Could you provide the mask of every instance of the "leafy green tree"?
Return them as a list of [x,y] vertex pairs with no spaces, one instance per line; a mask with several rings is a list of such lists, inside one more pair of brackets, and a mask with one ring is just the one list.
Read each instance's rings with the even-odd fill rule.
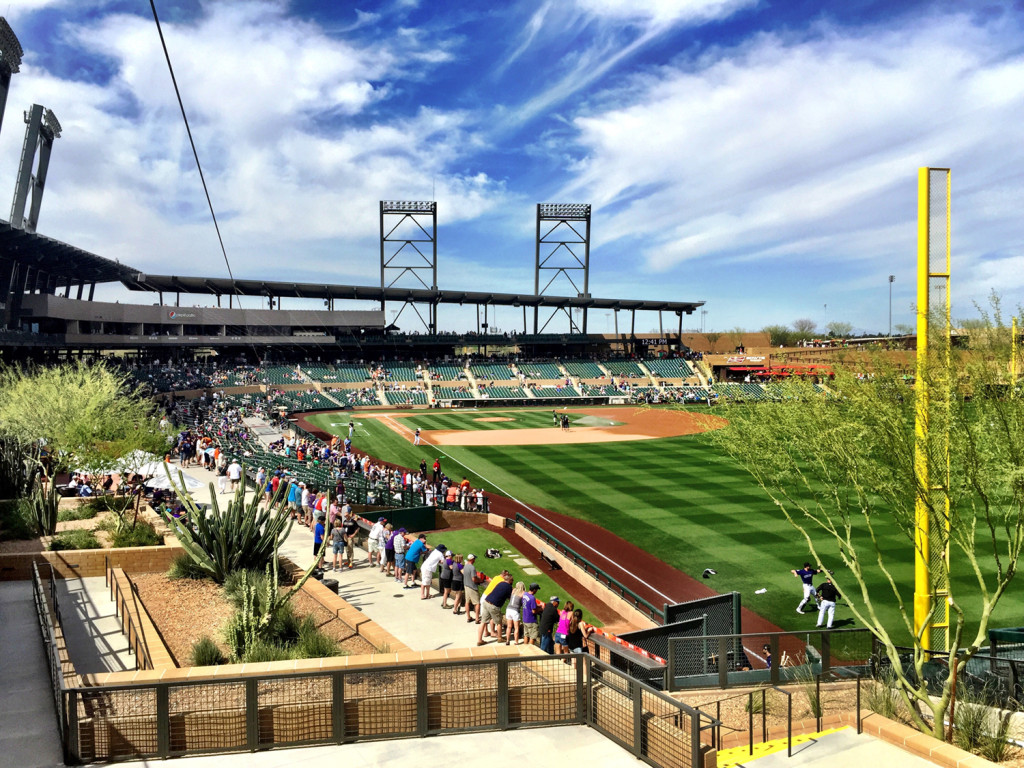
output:
[[55,526],[57,497],[51,484],[45,480],[75,467],[93,471],[110,466],[123,456],[138,450],[164,451],[167,437],[161,432],[152,401],[130,383],[126,376],[105,366],[76,362],[56,366],[25,369],[7,368],[0,371],[0,438],[20,452],[29,486],[36,495],[35,506],[45,511],[38,520],[41,535],[52,535]]
[[[959,673],[986,639],[993,610],[1013,580],[1024,541],[1024,394],[1019,384],[1008,380],[1009,334],[997,314],[985,350],[951,350],[951,367],[933,366],[917,371],[917,381],[929,380],[932,400],[948,402],[941,417],[932,421],[931,440],[920,440],[915,433],[916,394],[898,372],[877,361],[873,378],[860,381],[854,373],[839,370],[828,397],[816,394],[808,383],[790,382],[781,402],[752,406],[726,405],[729,427],[712,434],[714,440],[755,478],[802,537],[817,564],[842,562],[846,569],[836,569],[835,580],[856,619],[878,639],[892,664],[900,696],[918,728],[943,739],[943,725]],[[924,504],[933,537],[949,548],[953,571],[971,575],[968,587],[949,579],[949,563],[937,569],[940,582],[949,583],[950,642],[939,691],[929,690],[926,672],[933,666],[923,638],[914,633],[912,585],[894,576],[892,554],[879,543],[894,525],[908,544],[901,556],[911,559],[918,544],[917,502]],[[948,434],[949,478],[933,476],[927,488],[919,481],[914,452],[920,448],[936,466],[947,454],[941,435]],[[897,605],[902,626],[886,626],[877,609],[884,601]],[[913,638],[912,664],[903,667],[897,643],[899,634]],[[949,497],[948,514],[942,497]]]
[[769,337],[771,346],[790,346],[793,334],[789,327],[784,325],[769,325],[762,328],[762,332],[766,333]]
[[853,331],[853,326],[851,323],[843,321],[831,321],[826,326],[829,336],[833,338],[845,339],[851,336]]

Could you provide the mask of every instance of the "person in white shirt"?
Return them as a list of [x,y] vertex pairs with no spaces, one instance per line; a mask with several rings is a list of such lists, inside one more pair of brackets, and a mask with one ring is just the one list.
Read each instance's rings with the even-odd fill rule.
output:
[[446,548],[442,545],[438,545],[435,549],[430,552],[425,559],[421,567],[421,599],[429,599],[430,595],[430,590],[434,574],[447,552]]
[[377,522],[372,526],[368,535],[368,562],[371,567],[378,563],[382,572],[384,568],[383,549],[382,537],[384,530],[384,525],[387,520],[383,517],[379,517]]
[[227,475],[231,484],[231,491],[235,492],[238,488],[242,472],[242,468],[236,459],[233,458],[227,469]]

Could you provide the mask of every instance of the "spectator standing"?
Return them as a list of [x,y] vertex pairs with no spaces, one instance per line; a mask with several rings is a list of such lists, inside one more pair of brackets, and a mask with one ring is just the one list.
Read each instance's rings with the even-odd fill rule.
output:
[[457,554],[452,559],[452,571],[451,592],[454,602],[452,611],[455,615],[459,615],[461,606],[465,598],[463,569],[464,571],[464,559],[461,554]]
[[519,644],[519,630],[522,619],[522,600],[526,590],[523,582],[517,582],[509,599],[509,604],[505,612],[506,625],[505,640],[505,644],[509,645],[511,640],[515,640],[516,644]]
[[524,638],[524,642],[528,645],[539,644],[540,639],[538,619],[537,613],[538,605],[536,598],[536,594],[540,587],[538,583],[531,583],[528,591],[523,594],[521,608]]
[[313,549],[318,568],[323,568],[323,549],[325,530],[323,518],[319,518],[314,529],[314,540]]
[[368,562],[371,567],[376,564],[380,565],[383,571],[383,558],[382,553],[383,545],[382,538],[386,519],[381,515],[376,523],[372,526],[368,535]]
[[[463,568],[463,575],[467,621],[469,623],[475,620],[477,624],[481,624],[480,598],[478,588],[478,577],[475,562],[476,556],[471,553],[466,555],[465,562]],[[472,616],[476,608],[476,617]]]
[[419,560],[426,550],[426,538],[425,534],[420,534],[416,540],[410,545],[405,554],[404,575],[404,588],[414,588],[415,574],[419,564]]
[[343,518],[343,529],[345,538],[345,542],[347,566],[350,569],[354,568],[354,546],[357,535],[360,529],[358,521],[350,511]]
[[331,532],[331,537],[333,557],[333,568],[340,571],[341,565],[341,557],[344,546],[344,532],[341,518],[335,518]]
[[575,607],[572,601],[566,601],[564,608],[558,611],[558,622],[553,637],[556,654],[568,653],[567,640],[567,636],[569,629],[570,621],[573,615],[573,611]]
[[227,469],[227,475],[231,484],[231,490],[233,493],[237,491],[242,473],[242,467],[238,462],[237,458],[233,458]]
[[506,570],[493,580],[489,592],[481,599],[481,607],[483,611],[483,621],[478,632],[478,647],[485,644],[483,639],[485,631],[491,636],[500,639],[503,614],[502,610],[513,591],[511,574]]
[[429,552],[424,560],[421,570],[421,599],[425,600],[431,597],[430,592],[434,575],[440,565],[445,560],[446,548],[442,545],[438,545],[434,550]]
[[405,554],[408,549],[404,528],[400,528],[392,537],[392,541],[395,554],[395,582],[404,583],[405,563]]

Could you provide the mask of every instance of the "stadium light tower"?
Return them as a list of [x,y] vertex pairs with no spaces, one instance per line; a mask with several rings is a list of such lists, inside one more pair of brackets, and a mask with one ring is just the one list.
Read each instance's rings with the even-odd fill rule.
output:
[[4,17],[0,17],[0,129],[2,125],[12,74],[19,72],[23,54],[23,50],[17,37]]
[[[35,103],[29,111],[25,112],[26,132],[20,162],[10,220],[11,226],[32,233],[36,231],[41,204],[53,143],[61,134],[61,125],[51,110],[45,108]],[[31,201],[28,216],[24,214],[31,189]],[[38,163],[35,174],[32,173],[36,160],[38,150]]]
[[[591,204],[537,204],[535,254],[535,295],[545,294],[559,276],[566,279],[579,298],[590,299],[589,284],[591,225]],[[572,315],[563,308],[555,308],[543,327],[539,327],[539,306],[534,308],[534,333],[541,333],[558,311],[564,311],[569,318],[570,332],[587,332],[588,308],[583,307],[582,326],[574,321]],[[541,287],[541,272],[551,273],[550,279]]]
[[892,333],[892,286],[895,280],[895,276],[890,274],[888,277],[889,289],[889,325],[888,336],[891,337]]

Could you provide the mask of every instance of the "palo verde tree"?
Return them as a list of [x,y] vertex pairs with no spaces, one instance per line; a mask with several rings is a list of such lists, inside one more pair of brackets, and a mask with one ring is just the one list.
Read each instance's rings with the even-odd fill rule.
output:
[[152,401],[129,382],[126,376],[105,366],[78,362],[55,366],[24,369],[7,367],[0,372],[0,439],[9,449],[18,451],[25,470],[41,535],[52,535],[56,526],[57,500],[55,483],[43,480],[75,468],[91,470],[115,465],[118,459],[134,451],[164,452],[167,437],[161,432]]
[[[943,725],[958,676],[977,649],[985,643],[992,614],[1015,576],[1024,540],[1024,390],[1009,376],[1010,338],[997,310],[988,333],[973,335],[970,349],[951,349],[949,368],[917,371],[930,379],[931,397],[945,401],[943,416],[932,423],[931,438],[925,441],[915,433],[916,388],[879,361],[869,379],[839,370],[827,396],[820,395],[806,382],[784,384],[787,396],[779,402],[749,405],[725,405],[729,426],[712,434],[712,439],[753,476],[800,535],[820,568],[840,560],[846,569],[835,568],[835,580],[856,619],[877,638],[891,662],[901,696],[919,729],[943,739]],[[928,640],[914,628],[914,583],[897,574],[897,557],[910,564],[914,560],[921,507],[940,546],[948,547],[948,561],[932,567],[938,582],[949,584],[948,600],[932,599],[933,618],[939,618],[945,602],[949,608],[949,642],[938,684],[929,691],[926,672],[934,672],[935,655],[927,651]],[[914,456],[919,448],[934,466],[945,465],[947,450],[949,472],[934,474],[928,484],[921,483]],[[912,638],[911,662],[904,666],[898,647],[900,636]],[[896,556],[884,541],[895,528],[906,545]],[[881,619],[882,602],[898,607],[898,626]]]

